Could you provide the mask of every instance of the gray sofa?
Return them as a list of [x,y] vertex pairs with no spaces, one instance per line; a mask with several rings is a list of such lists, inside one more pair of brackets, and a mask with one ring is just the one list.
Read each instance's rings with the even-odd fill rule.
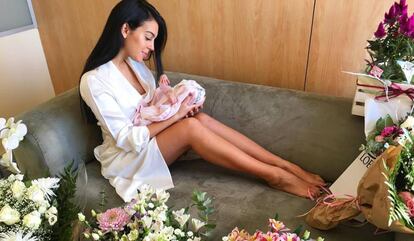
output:
[[[326,180],[334,181],[357,156],[360,144],[364,142],[362,117],[351,116],[351,100],[347,99],[321,96],[309,93],[270,87],[224,81],[205,77],[175,73],[167,73],[174,83],[182,79],[195,79],[207,89],[207,96],[204,111],[224,123],[245,134],[269,150],[309,170],[319,174]],[[304,219],[296,216],[308,211],[314,204],[312,201],[272,189],[259,179],[220,168],[201,160],[195,153],[189,152],[171,166],[171,173],[176,187],[170,190],[171,196],[169,203],[178,208],[189,203],[191,194],[194,189],[205,191],[215,197],[216,219],[217,226],[210,240],[219,240],[236,226],[254,232],[256,228],[267,231],[267,220],[276,213],[289,227],[294,228],[302,223],[315,237],[319,235],[333,241],[363,241],[370,240],[387,241],[396,240],[401,241],[414,240],[412,236],[390,233],[374,235],[375,227],[369,224],[359,228],[342,225],[329,232],[318,231],[306,226]],[[81,117],[77,89],[73,89],[17,117],[27,124],[29,132],[15,153],[18,164],[29,177],[34,178],[43,175],[48,169],[51,174],[58,174],[68,162],[82,160],[86,162],[88,181],[86,187],[86,210],[98,206],[100,193],[103,189],[108,197],[108,208],[123,203],[112,188],[100,173],[100,164],[93,158],[93,148],[101,142],[101,135],[97,125],[87,125]]]

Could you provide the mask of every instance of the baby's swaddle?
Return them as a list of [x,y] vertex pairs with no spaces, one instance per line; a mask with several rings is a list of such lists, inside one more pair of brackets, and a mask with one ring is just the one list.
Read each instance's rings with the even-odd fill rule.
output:
[[[152,99],[149,103],[144,101],[138,104],[137,110],[134,116],[133,124],[137,126],[141,126],[151,124],[152,122],[156,122],[163,121],[168,119],[177,113],[184,99],[191,93],[194,99],[193,104],[200,105],[204,103],[205,97],[205,89],[199,85],[196,81],[192,80],[186,80],[184,79],[174,87],[158,87],[155,91],[154,95]],[[172,103],[167,93],[172,94],[176,98],[176,102]]]

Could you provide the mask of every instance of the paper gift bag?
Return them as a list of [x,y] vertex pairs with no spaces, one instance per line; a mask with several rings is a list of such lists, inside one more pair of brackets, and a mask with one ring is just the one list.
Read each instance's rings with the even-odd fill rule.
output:
[[366,99],[365,106],[365,116],[364,120],[365,124],[364,126],[366,138],[375,129],[377,120],[386,116],[390,115],[394,123],[398,123],[399,120],[406,117],[407,113],[411,113],[411,100],[408,98],[397,98],[391,99],[387,102],[375,100],[372,96]]
[[[329,188],[332,193],[337,197],[342,197],[340,196],[348,195],[353,197],[357,197],[357,190],[358,184],[368,168],[373,164],[376,158],[374,154],[363,151],[358,156],[352,163],[339,177]],[[360,222],[362,222],[366,219],[361,215],[354,217],[354,219]]]
[[402,146],[395,147],[391,145],[386,151],[382,153],[367,171],[360,181],[358,188],[358,197],[360,209],[368,221],[378,227],[385,230],[414,234],[414,230],[411,230],[399,221],[392,222],[390,226],[388,225],[391,203],[388,197],[389,195],[389,187],[385,184],[386,179],[384,175],[386,172],[384,165],[385,165],[392,170],[398,161]]

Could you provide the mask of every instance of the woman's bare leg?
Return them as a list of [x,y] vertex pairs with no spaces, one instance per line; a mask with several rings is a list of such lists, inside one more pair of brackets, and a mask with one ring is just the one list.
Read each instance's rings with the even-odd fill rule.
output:
[[268,151],[247,137],[233,129],[221,123],[208,115],[204,113],[199,113],[193,117],[197,119],[206,127],[216,134],[223,138],[254,158],[268,164],[276,166],[288,171],[296,175],[306,181],[312,184],[317,185],[324,185],[323,179],[319,176],[315,174],[310,173],[304,170],[299,166],[287,161],[272,153]]
[[231,169],[251,174],[264,179],[273,187],[299,196],[308,197],[308,189],[314,196],[319,192],[319,188],[278,167],[267,164],[256,159],[245,153],[229,142],[214,133],[204,126],[195,118],[186,118],[176,123],[163,131],[156,136],[157,143],[162,154],[167,163],[170,164],[174,161],[187,150],[191,148],[196,152],[204,159],[214,164],[222,166]]

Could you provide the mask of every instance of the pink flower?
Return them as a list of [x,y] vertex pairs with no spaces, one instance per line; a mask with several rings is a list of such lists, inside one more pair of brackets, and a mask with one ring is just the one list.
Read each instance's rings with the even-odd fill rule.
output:
[[402,199],[406,205],[408,209],[408,213],[410,217],[414,217],[414,199],[413,195],[409,192],[400,192],[399,195]]
[[399,4],[395,3],[395,5],[397,9],[398,14],[402,15],[407,14],[408,6],[406,3],[406,0],[401,0]]
[[395,4],[390,7],[392,8],[390,8],[388,13],[385,13],[384,20],[387,23],[394,23],[395,19],[396,18],[398,13],[397,10],[399,10],[399,5],[397,4]]
[[246,241],[251,239],[250,235],[244,230],[239,231],[239,230],[237,227],[233,229],[231,233],[227,236],[229,241]]
[[398,127],[394,125],[394,126],[385,127],[382,131],[380,135],[383,137],[387,137],[397,134],[403,134],[402,130]]
[[262,231],[258,231],[253,235],[252,240],[255,241],[276,241],[281,236],[277,233],[273,233],[271,232],[263,233]]
[[106,232],[115,231],[122,231],[130,219],[130,217],[126,211],[124,209],[120,208],[112,208],[99,215],[97,218],[99,224],[99,228],[104,231]]
[[298,234],[292,233],[285,233],[281,235],[276,241],[301,241],[300,237],[298,236],[296,235]]
[[410,17],[409,18],[406,12],[404,12],[399,19],[400,29],[399,28],[400,32],[401,33],[411,38],[414,38],[414,15],[413,15]]
[[289,231],[288,227],[287,229],[283,222],[278,221],[274,219],[269,219],[269,226],[273,232],[280,232]]
[[375,33],[374,34],[375,37],[378,38],[382,38],[386,36],[386,32],[383,24],[382,21],[378,26],[378,27]]
[[380,135],[379,135],[375,137],[375,142],[379,142],[379,143],[384,141],[384,137]]

